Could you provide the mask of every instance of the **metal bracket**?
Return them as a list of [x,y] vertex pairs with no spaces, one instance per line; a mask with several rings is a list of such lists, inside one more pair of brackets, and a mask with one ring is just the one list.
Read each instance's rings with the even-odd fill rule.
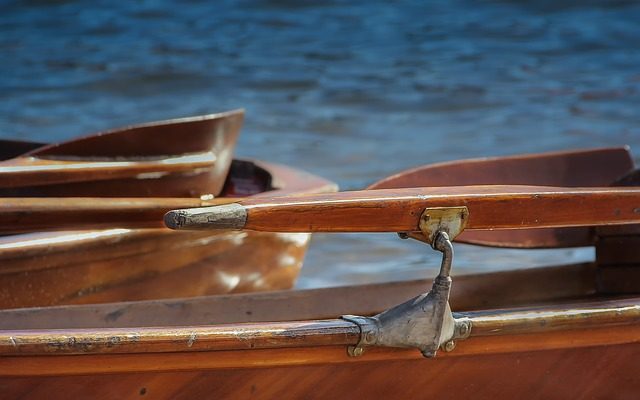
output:
[[360,328],[360,339],[357,345],[349,347],[348,352],[351,356],[363,355],[365,346],[406,347],[418,348],[425,357],[434,357],[441,346],[446,351],[454,350],[455,344],[454,339],[468,338],[471,328],[469,319],[455,319],[448,303],[451,284],[450,272],[453,256],[453,248],[451,236],[456,237],[464,228],[468,215],[467,207],[455,207],[451,208],[428,208],[421,215],[419,226],[422,232],[434,249],[443,253],[440,271],[433,283],[431,290],[403,303],[372,317],[353,316],[349,315],[342,318],[355,324]]
[[437,207],[425,209],[420,218],[419,223],[419,229],[426,238],[428,243],[435,244],[436,237],[438,232],[446,232],[452,242],[464,229],[468,219],[468,208],[463,206],[461,207]]

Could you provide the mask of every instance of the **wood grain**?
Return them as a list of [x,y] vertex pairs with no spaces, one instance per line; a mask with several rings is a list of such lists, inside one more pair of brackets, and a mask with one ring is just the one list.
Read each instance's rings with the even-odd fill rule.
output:
[[[203,326],[51,329],[0,330],[0,355],[24,354],[88,354],[178,352],[285,348],[304,347],[308,348],[330,345],[356,345],[361,331],[355,324],[339,319],[223,324]],[[546,305],[537,307],[473,311],[453,315],[468,318],[471,324],[470,338],[489,336],[502,336],[506,342],[511,335],[532,334],[550,334],[561,331],[599,329],[604,330],[626,325],[630,330],[640,331],[640,298],[616,300],[583,301],[575,303]],[[632,341],[640,341],[639,336]]]
[[[291,287],[300,269],[310,237],[306,234],[288,234],[233,232],[175,232],[164,228],[154,229],[132,229],[120,227],[104,230],[41,232],[0,237],[0,308],[10,308],[174,298],[217,294],[286,289]],[[216,202],[229,197],[321,192],[336,190],[335,184],[316,176],[289,167],[258,161],[235,160],[230,167],[230,173]],[[137,214],[134,206],[127,215],[137,221],[154,215]],[[88,213],[68,218],[87,216],[95,211],[94,205],[84,205]],[[33,216],[24,216],[18,212],[17,216],[33,222]],[[125,210],[132,205],[125,202],[119,205]],[[106,199],[107,204],[118,204],[118,200]],[[41,200],[46,203],[46,199],[32,199],[35,205]],[[144,206],[145,199],[140,199],[138,205]],[[111,218],[110,211],[102,216]],[[200,203],[199,198],[188,201]],[[123,216],[115,215],[116,220]]]
[[[621,183],[620,178],[634,168],[634,161],[628,147],[589,149],[462,160],[426,165],[403,171],[372,184],[368,189],[383,189],[417,187],[435,187],[465,185],[525,185],[575,187],[601,187]],[[588,246],[595,244],[596,238],[592,228],[578,227],[580,228],[539,228],[504,231],[500,230],[471,231],[463,232],[457,241],[466,243],[502,247],[531,248]],[[629,186],[633,186],[633,181],[627,178],[623,181]]]
[[[428,289],[432,283],[431,279],[413,281],[389,282],[374,284],[312,289],[195,297],[191,298],[154,300],[130,302],[0,310],[0,329],[28,329],[97,328],[226,324],[233,323],[320,319],[328,319],[347,314],[374,315],[403,302]],[[452,309],[459,311],[490,309],[563,302],[592,297],[596,291],[596,268],[594,264],[568,265],[455,276],[450,299]],[[262,258],[263,263],[275,262]],[[265,248],[275,246],[253,246]]]
[[[516,398],[563,399],[635,399],[640,381],[637,372],[637,360],[640,356],[640,347],[634,344],[616,346],[524,352],[517,354],[494,354],[464,357],[445,357],[428,360],[418,358],[317,365],[303,365],[292,367],[253,368],[214,370],[185,368],[181,371],[166,372],[121,373],[102,375],[82,375],[47,377],[13,377],[0,379],[0,398],[51,399],[61,398],[124,399],[192,399],[196,398],[235,399],[253,398],[258,399],[289,398],[322,399],[383,398],[394,399],[425,398],[452,399],[511,399]],[[192,358],[193,364],[207,360],[207,354],[203,353]],[[143,359],[150,366],[159,364],[153,360]]]
[[[151,371],[210,368],[249,368],[257,366],[301,365],[418,358],[420,353],[415,349],[371,348],[361,357],[347,357],[345,346],[357,344],[360,328],[343,320],[324,320],[320,321],[295,321],[276,323],[238,324],[202,327],[85,329],[2,331],[0,335],[0,376],[77,374],[134,371]],[[588,303],[537,308],[537,317],[531,317],[532,310],[511,310],[484,312],[470,312],[465,314],[472,322],[471,337],[459,342],[456,350],[450,353],[442,352],[440,357],[457,357],[491,354],[632,344],[640,345],[640,306],[638,298],[601,303]],[[38,357],[41,363],[38,369],[33,363]],[[196,359],[205,364],[193,364]],[[143,363],[144,358],[154,363]],[[134,363],[130,355],[138,358]]]
[[[640,222],[640,188],[565,188],[522,186],[496,186],[472,186],[370,190],[249,200],[241,202],[247,213],[245,229],[280,232],[405,232],[417,231],[419,219],[425,208],[466,206],[469,210],[469,219],[465,229],[508,229],[627,224]],[[212,207],[209,211],[213,216],[219,210],[223,208]],[[211,230],[216,228],[215,224],[210,224]]]
[[239,198],[219,198],[208,200],[193,198],[89,198],[70,197],[72,198],[0,198],[0,232],[7,233],[54,230],[61,231],[69,229],[73,230],[119,228],[164,228],[162,221],[165,212],[177,207],[197,207],[210,206],[230,203],[239,200]]
[[[64,197],[68,196],[85,197],[197,197],[210,194],[217,195],[221,190],[231,162],[233,150],[243,121],[243,110],[143,124],[95,134],[66,142],[34,148],[33,144],[11,145],[5,156],[15,156],[0,162],[0,197]],[[14,155],[21,148],[29,151],[20,155]]]

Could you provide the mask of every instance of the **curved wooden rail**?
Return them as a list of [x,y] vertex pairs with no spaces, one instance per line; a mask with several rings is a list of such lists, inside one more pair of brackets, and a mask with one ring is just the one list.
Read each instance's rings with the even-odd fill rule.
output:
[[[231,163],[233,150],[243,121],[243,110],[143,124],[100,133],[61,143],[36,147],[38,144],[3,141],[7,146],[0,154],[0,196],[9,197],[37,196],[118,197],[198,197],[205,194],[216,195],[220,192]],[[28,152],[16,156],[22,149]]]
[[371,190],[263,199],[252,199],[222,206],[171,211],[165,218],[166,225],[174,229],[224,229],[231,228],[279,232],[418,232],[419,219],[425,208],[466,206],[470,213],[465,229],[511,229],[629,224],[640,222],[640,188],[570,188],[496,185],[492,186],[473,186]]
[[129,178],[141,179],[158,178],[168,174],[201,171],[215,166],[217,156],[211,152],[174,157],[170,157],[154,160],[122,161],[72,161],[46,160],[33,157],[21,157],[13,161],[11,166],[0,166],[0,187],[7,188],[77,182]]

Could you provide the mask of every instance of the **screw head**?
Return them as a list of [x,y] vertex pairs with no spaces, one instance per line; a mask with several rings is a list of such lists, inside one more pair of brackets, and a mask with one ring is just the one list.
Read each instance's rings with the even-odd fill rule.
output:
[[350,356],[354,357],[358,357],[362,355],[364,351],[365,350],[361,347],[351,346],[348,348],[348,352]]
[[374,339],[374,335],[373,332],[367,332],[365,335],[364,341],[367,343],[373,343]]
[[422,354],[425,358],[431,358],[435,357],[436,353],[435,351],[423,351]]
[[444,350],[447,352],[449,352],[455,349],[456,343],[455,345],[455,341],[451,340],[451,341],[446,342],[444,346]]
[[467,323],[463,323],[460,327],[460,334],[462,335],[466,335],[469,331],[469,327]]

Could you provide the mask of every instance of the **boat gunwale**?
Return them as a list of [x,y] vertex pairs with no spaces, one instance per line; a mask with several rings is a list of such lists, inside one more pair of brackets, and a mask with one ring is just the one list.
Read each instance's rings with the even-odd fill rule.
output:
[[[355,324],[341,319],[227,324],[203,326],[118,328],[35,329],[25,330],[0,330],[0,356],[13,355],[93,354],[177,352],[289,348],[294,347],[313,347],[331,345],[356,345],[361,331]],[[529,307],[488,311],[484,310],[453,314],[459,317],[468,318],[471,323],[470,338],[490,336],[506,336],[604,328],[631,325],[636,325],[640,330],[640,297],[595,302],[562,304],[533,308]]]

